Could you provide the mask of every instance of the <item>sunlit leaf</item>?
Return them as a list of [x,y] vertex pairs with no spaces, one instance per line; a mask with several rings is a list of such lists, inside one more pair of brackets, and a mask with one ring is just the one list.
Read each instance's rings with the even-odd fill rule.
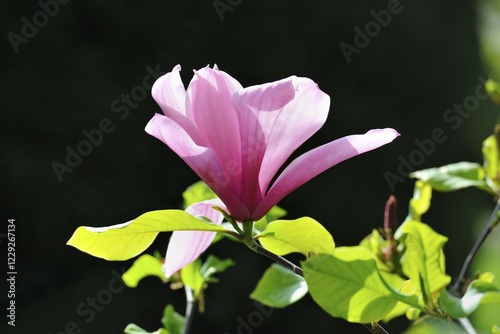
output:
[[486,189],[486,183],[484,179],[484,170],[480,164],[469,162],[459,162],[436,168],[431,168],[418,171],[411,173],[410,176],[418,179],[431,185],[433,189],[440,191],[452,191],[468,187],[477,187],[481,189]]
[[304,254],[306,257],[312,252],[317,253],[334,253],[335,244],[331,235],[319,222],[309,217],[304,217],[294,220],[277,220],[270,223],[264,231],[256,236],[264,248],[280,256],[295,252]]
[[277,264],[273,264],[264,274],[251,294],[250,297],[264,305],[277,308],[282,308],[294,303],[302,298],[308,291],[307,285],[304,278],[295,274],[289,269]]
[[195,298],[197,298],[199,294],[203,291],[205,284],[205,280],[201,273],[201,268],[202,264],[200,259],[198,259],[193,262],[182,268],[180,273],[183,284],[188,287],[194,292]]
[[399,301],[418,307],[417,297],[405,295],[398,293],[385,282],[377,269],[376,263],[369,251],[359,246],[354,247],[338,247],[333,255],[327,254],[319,254],[302,263],[305,278],[308,285],[310,294],[317,304],[327,312],[334,317],[340,317],[350,322],[365,323],[381,320],[391,312]]
[[410,220],[414,220],[421,221],[421,216],[429,210],[431,202],[432,196],[432,189],[431,185],[419,180],[415,182],[415,184],[413,197],[410,201],[409,212],[408,218],[407,216],[406,221]]
[[[381,271],[380,273],[385,282],[393,288],[393,290],[397,291],[402,294],[411,296],[416,294],[416,289],[410,284],[398,275]],[[406,313],[411,306],[405,303],[398,301],[394,308],[382,319],[385,323],[392,319],[402,315]]]
[[129,287],[133,288],[137,286],[139,281],[148,276],[155,276],[159,278],[164,282],[168,281],[162,271],[162,262],[157,258],[148,254],[144,254],[139,257],[135,260],[133,264],[122,276],[124,283]]
[[184,209],[193,204],[196,203],[215,198],[218,196],[202,181],[198,181],[189,187],[184,191],[182,195],[184,200]]
[[407,275],[423,294],[424,302],[426,302],[441,289],[448,285],[451,280],[450,276],[446,275],[443,263],[444,254],[442,250],[448,239],[437,233],[426,224],[411,220],[413,221],[406,222],[402,228],[403,238],[406,249],[402,262],[402,266],[403,272]]
[[500,326],[496,324],[494,324],[491,331],[494,334],[500,334]]
[[446,333],[461,334],[468,334],[466,331],[456,324],[453,321],[435,317],[426,317],[422,318],[413,323],[413,325],[404,333],[409,334],[442,334]]
[[200,269],[200,273],[205,281],[212,283],[217,282],[217,279],[212,276],[216,273],[224,272],[229,267],[236,264],[230,259],[226,259],[222,260],[213,255],[209,255],[207,259],[203,264]]
[[500,290],[493,285],[487,282],[475,280],[470,283],[463,297],[461,298],[457,298],[444,289],[441,293],[439,301],[444,310],[451,316],[455,318],[467,317],[475,311],[482,304],[500,304]]
[[141,253],[151,245],[159,232],[165,232],[183,230],[212,231],[217,232],[230,233],[227,230],[220,226],[208,223],[191,215],[184,211],[180,210],[160,210],[146,213],[132,221],[126,223],[105,227],[96,228],[92,227],[79,227],[74,233],[67,244],[91,255],[108,260],[127,260]]
[[258,231],[262,231],[266,228],[269,223],[278,219],[281,218],[287,214],[287,212],[279,206],[275,205],[265,216],[255,223],[255,227]]
[[163,316],[161,320],[164,327],[169,334],[181,334],[185,325],[185,318],[181,315],[175,311],[173,306],[169,304],[165,307]]
[[499,177],[499,153],[497,140],[495,136],[496,135],[492,135],[483,141],[482,150],[484,162],[484,168],[489,179],[495,181],[497,181]]

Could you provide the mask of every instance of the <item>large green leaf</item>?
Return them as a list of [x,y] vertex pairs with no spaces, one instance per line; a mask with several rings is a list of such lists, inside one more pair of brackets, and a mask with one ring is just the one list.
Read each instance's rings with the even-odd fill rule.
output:
[[[413,285],[410,280],[405,280],[398,275],[381,271],[380,273],[385,282],[395,290],[402,294],[410,296],[419,295],[419,293]],[[394,318],[398,317],[406,313],[411,307],[410,305],[402,302],[398,301],[394,308],[392,309],[390,313],[385,316],[382,320],[385,322],[387,322]]]
[[409,334],[468,334],[468,332],[463,329],[452,321],[439,318],[435,317],[423,317],[413,323],[411,327],[404,333]]
[[445,272],[443,248],[448,239],[437,233],[426,224],[412,220],[413,221],[406,222],[402,228],[403,238],[406,249],[402,262],[402,266],[403,272],[407,275],[423,294],[424,302],[427,302],[431,298],[437,297],[436,292],[448,285],[451,279]]
[[144,254],[139,257],[135,260],[133,264],[122,276],[124,283],[129,287],[133,288],[137,286],[139,281],[148,276],[155,276],[159,278],[164,282],[168,281],[162,271],[162,262],[157,258],[148,254]]
[[307,285],[304,278],[295,274],[289,269],[277,264],[273,264],[266,271],[249,297],[265,305],[277,308],[282,308],[294,303],[302,298],[308,291]]
[[294,220],[277,220],[270,223],[263,232],[256,236],[259,240],[263,247],[271,252],[281,256],[291,253],[301,253],[308,257],[310,252],[317,253],[333,253],[335,248],[335,244],[331,235],[319,222],[309,217],[304,217]]
[[191,205],[195,203],[200,202],[218,197],[206,184],[206,183],[202,181],[198,181],[189,187],[184,191],[182,195],[184,200],[184,209]]
[[385,282],[378,271],[376,263],[369,251],[362,247],[356,246],[354,247],[338,247],[333,255],[327,254],[319,254],[302,263],[305,278],[308,285],[310,294],[317,304],[327,312],[334,317],[341,317],[351,322],[364,323],[381,320],[391,312],[399,301],[404,302],[418,308],[417,296],[409,296],[398,293]]
[[484,179],[484,170],[480,164],[469,162],[460,162],[447,165],[437,168],[431,168],[418,171],[411,173],[410,176],[418,179],[430,184],[433,189],[440,191],[452,191],[473,186],[482,189],[486,189],[486,183]]
[[278,219],[281,218],[287,214],[287,212],[279,206],[275,205],[265,216],[255,223],[255,227],[258,231],[262,231],[266,228],[269,223]]
[[166,232],[182,230],[212,231],[216,232],[232,233],[220,226],[208,223],[191,215],[184,211],[180,210],[160,210],[146,213],[132,221],[126,223],[105,227],[96,228],[92,227],[79,227],[74,233],[67,244],[91,255],[108,260],[127,260],[141,253],[151,245],[159,232]]
[[475,280],[470,283],[463,297],[461,299],[451,295],[445,288],[441,293],[439,301],[444,310],[451,316],[455,318],[467,317],[471,314],[478,308],[480,304],[486,304],[491,303],[500,304],[500,290],[493,285],[487,282]]

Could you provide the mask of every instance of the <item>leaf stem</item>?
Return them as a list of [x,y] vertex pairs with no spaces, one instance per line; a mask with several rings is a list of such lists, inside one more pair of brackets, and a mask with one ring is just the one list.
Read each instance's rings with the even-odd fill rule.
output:
[[187,286],[185,286],[186,302],[185,320],[185,324],[183,329],[182,334],[189,334],[193,320],[194,314],[194,309],[196,302],[193,295],[192,290]]
[[498,223],[500,219],[499,213],[500,207],[500,200],[498,200],[492,214],[491,215],[488,222],[474,245],[466,258],[459,274],[451,290],[454,293],[458,295],[462,295],[461,290],[465,282],[465,276],[473,260],[479,249],[487,237]]

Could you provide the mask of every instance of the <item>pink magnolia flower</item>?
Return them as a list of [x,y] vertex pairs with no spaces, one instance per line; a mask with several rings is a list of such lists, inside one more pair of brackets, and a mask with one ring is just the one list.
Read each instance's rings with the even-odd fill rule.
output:
[[[362,135],[352,135],[338,139],[307,152],[292,161],[283,171],[271,186],[271,182],[280,168],[295,150],[318,130],[326,121],[330,103],[329,96],[322,92],[312,80],[293,76],[276,82],[244,88],[233,78],[216,67],[212,68],[206,67],[196,72],[186,91],[179,76],[180,66],[176,66],[173,71],[159,78],[153,86],[152,94],[165,115],[156,114],[147,125],[146,131],[162,141],[180,156],[217,195],[219,199],[196,203],[185,210],[193,215],[207,217],[219,225],[223,219],[222,215],[211,208],[214,204],[222,208],[238,221],[260,219],[285,196],[312,178],[338,163],[362,153],[372,150],[390,142],[399,135],[394,129],[372,130]],[[168,277],[193,261],[207,249],[215,236],[213,232],[178,231],[173,233],[166,254],[164,273]]]
[[180,77],[181,68],[178,64],[172,71],[159,78],[152,87],[152,95],[165,115],[156,114],[146,126],[146,132],[161,140],[180,156],[219,197],[232,217],[238,221],[260,219],[285,196],[312,178],[342,161],[389,143],[399,135],[394,129],[374,129],[362,135],[346,136],[308,151],[291,162],[271,185],[271,182],[280,168],[297,148],[321,128],[327,118],[330,102],[329,96],[322,92],[311,79],[293,76],[274,82],[243,88],[238,81],[219,69],[206,67],[194,72],[194,76],[186,91]]

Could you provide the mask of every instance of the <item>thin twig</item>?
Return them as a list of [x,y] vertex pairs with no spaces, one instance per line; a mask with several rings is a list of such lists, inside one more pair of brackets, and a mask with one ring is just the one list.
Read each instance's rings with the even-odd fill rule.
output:
[[468,334],[477,334],[477,333],[470,322],[468,318],[459,318],[458,321],[459,321],[461,325],[465,330]]
[[260,245],[255,242],[254,245],[252,245],[251,249],[255,251],[257,253],[265,256],[289,269],[294,273],[298,275],[303,276],[303,272],[302,268],[301,268],[285,258],[277,255],[267,250]]
[[500,200],[497,202],[492,214],[491,215],[488,222],[474,245],[466,258],[459,274],[451,290],[454,294],[462,295],[461,288],[465,281],[464,279],[467,272],[471,264],[473,259],[486,238],[497,224],[499,220],[498,213],[500,209]]
[[193,296],[192,290],[187,286],[185,286],[186,300],[185,322],[185,325],[183,329],[182,334],[189,334],[193,320],[196,301]]
[[371,324],[363,324],[364,327],[374,334],[389,334],[381,325],[377,323],[373,325]]

